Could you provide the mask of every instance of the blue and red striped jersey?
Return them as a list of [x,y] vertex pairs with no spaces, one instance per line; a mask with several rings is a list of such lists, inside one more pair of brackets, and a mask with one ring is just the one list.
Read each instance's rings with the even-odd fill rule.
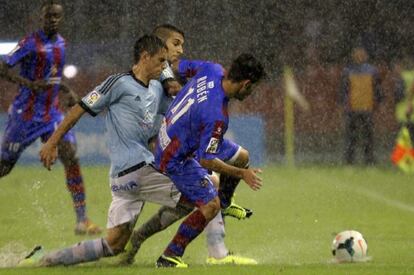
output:
[[[6,56],[4,60],[11,68],[20,62],[20,75],[32,81],[43,80],[51,84],[59,84],[61,80],[63,69],[65,62],[65,50],[66,44],[64,38],[58,34],[55,39],[49,39],[42,30],[39,30],[27,36],[19,42],[15,49]],[[45,122],[50,121],[53,116],[58,113],[58,99],[59,85],[54,85],[46,90],[35,93],[30,89],[24,86],[20,86],[19,93],[15,98],[12,107],[12,112],[16,115],[20,116],[25,120],[43,121]]]
[[162,171],[171,172],[182,164],[188,157],[192,157],[195,153],[203,159],[212,159],[216,158],[220,148],[224,134],[228,126],[228,100],[222,87],[222,80],[224,76],[224,70],[221,65],[209,62],[181,60],[179,67],[179,73],[184,76],[193,78],[183,87],[170,106],[166,114],[158,136],[157,149],[155,157],[157,167]]

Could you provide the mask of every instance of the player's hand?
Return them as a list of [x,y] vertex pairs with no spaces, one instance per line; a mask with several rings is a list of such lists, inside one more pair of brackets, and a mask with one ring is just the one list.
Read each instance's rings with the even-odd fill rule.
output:
[[151,137],[148,141],[148,146],[150,150],[154,155],[156,150],[157,135],[153,137]]
[[42,147],[39,153],[40,159],[46,169],[47,168],[50,172],[51,168],[51,167],[55,162],[57,158],[58,154],[58,150],[56,145],[50,144],[47,141]]
[[252,190],[256,191],[260,189],[262,185],[262,179],[256,174],[262,173],[262,169],[250,168],[248,169],[243,170],[242,174],[242,178],[248,185]]
[[50,88],[54,85],[53,84],[49,84],[44,80],[37,80],[35,81],[29,81],[27,85],[31,90],[36,91],[45,90]]
[[182,87],[180,83],[177,80],[173,79],[169,79],[163,82],[163,87],[165,91],[166,91],[169,96],[176,96],[181,89]]

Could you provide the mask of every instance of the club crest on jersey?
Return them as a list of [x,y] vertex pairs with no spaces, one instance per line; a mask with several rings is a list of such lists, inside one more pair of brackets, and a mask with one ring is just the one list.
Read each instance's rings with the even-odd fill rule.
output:
[[147,109],[143,119],[144,121],[144,123],[149,124],[151,124],[152,125],[154,121],[154,114],[152,113],[148,110]]
[[86,103],[90,106],[92,106],[97,102],[101,95],[96,91],[92,91],[89,95],[87,95],[86,99]]
[[208,187],[209,183],[209,180],[205,178],[203,178],[200,183],[201,187],[205,188]]
[[219,140],[218,138],[212,137],[210,140],[206,150],[206,152],[212,154],[216,154],[218,150]]
[[222,121],[216,121],[214,127],[212,134],[212,138],[213,137],[218,139],[222,137],[224,133],[223,134],[224,130],[224,122]]
[[58,69],[56,64],[55,64],[51,67],[50,71],[50,75],[52,76],[56,76],[58,72]]

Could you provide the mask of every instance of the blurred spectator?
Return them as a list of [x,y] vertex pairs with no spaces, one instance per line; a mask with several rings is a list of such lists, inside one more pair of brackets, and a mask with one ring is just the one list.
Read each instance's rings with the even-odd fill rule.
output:
[[413,145],[414,143],[414,116],[412,110],[413,101],[414,71],[414,60],[410,57],[406,57],[401,64],[397,64],[395,67],[396,78],[395,83],[395,91],[396,113],[395,111],[396,118],[400,126],[404,125],[408,128]]
[[382,101],[382,93],[380,87],[380,81],[377,68],[367,63],[368,55],[365,49],[361,47],[355,47],[352,52],[352,57],[353,63],[349,65],[343,70],[342,75],[340,91],[340,102],[343,106],[345,114],[345,154],[344,159],[347,164],[353,164],[356,144],[358,140],[362,141],[364,153],[364,160],[366,164],[375,164],[373,145],[373,113],[377,104]]

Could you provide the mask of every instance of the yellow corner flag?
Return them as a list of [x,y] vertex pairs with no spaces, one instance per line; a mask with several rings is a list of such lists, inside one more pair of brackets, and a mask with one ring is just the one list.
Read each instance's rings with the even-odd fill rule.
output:
[[310,107],[309,104],[305,98],[299,91],[298,87],[294,78],[293,72],[291,68],[287,66],[284,67],[283,75],[285,92],[284,103],[284,114],[285,126],[284,137],[285,151],[286,165],[294,167],[294,108],[293,104],[294,102],[298,103],[301,108],[306,111],[309,111]]
[[394,149],[391,156],[392,163],[404,172],[407,173],[414,173],[414,149],[413,149],[409,131],[408,131],[407,127],[402,127],[398,135]]
[[299,90],[299,89],[296,83],[293,72],[291,68],[285,65],[283,75],[284,73],[284,83],[285,87],[286,95],[299,105],[303,110],[308,111],[309,111],[310,107],[309,103]]

